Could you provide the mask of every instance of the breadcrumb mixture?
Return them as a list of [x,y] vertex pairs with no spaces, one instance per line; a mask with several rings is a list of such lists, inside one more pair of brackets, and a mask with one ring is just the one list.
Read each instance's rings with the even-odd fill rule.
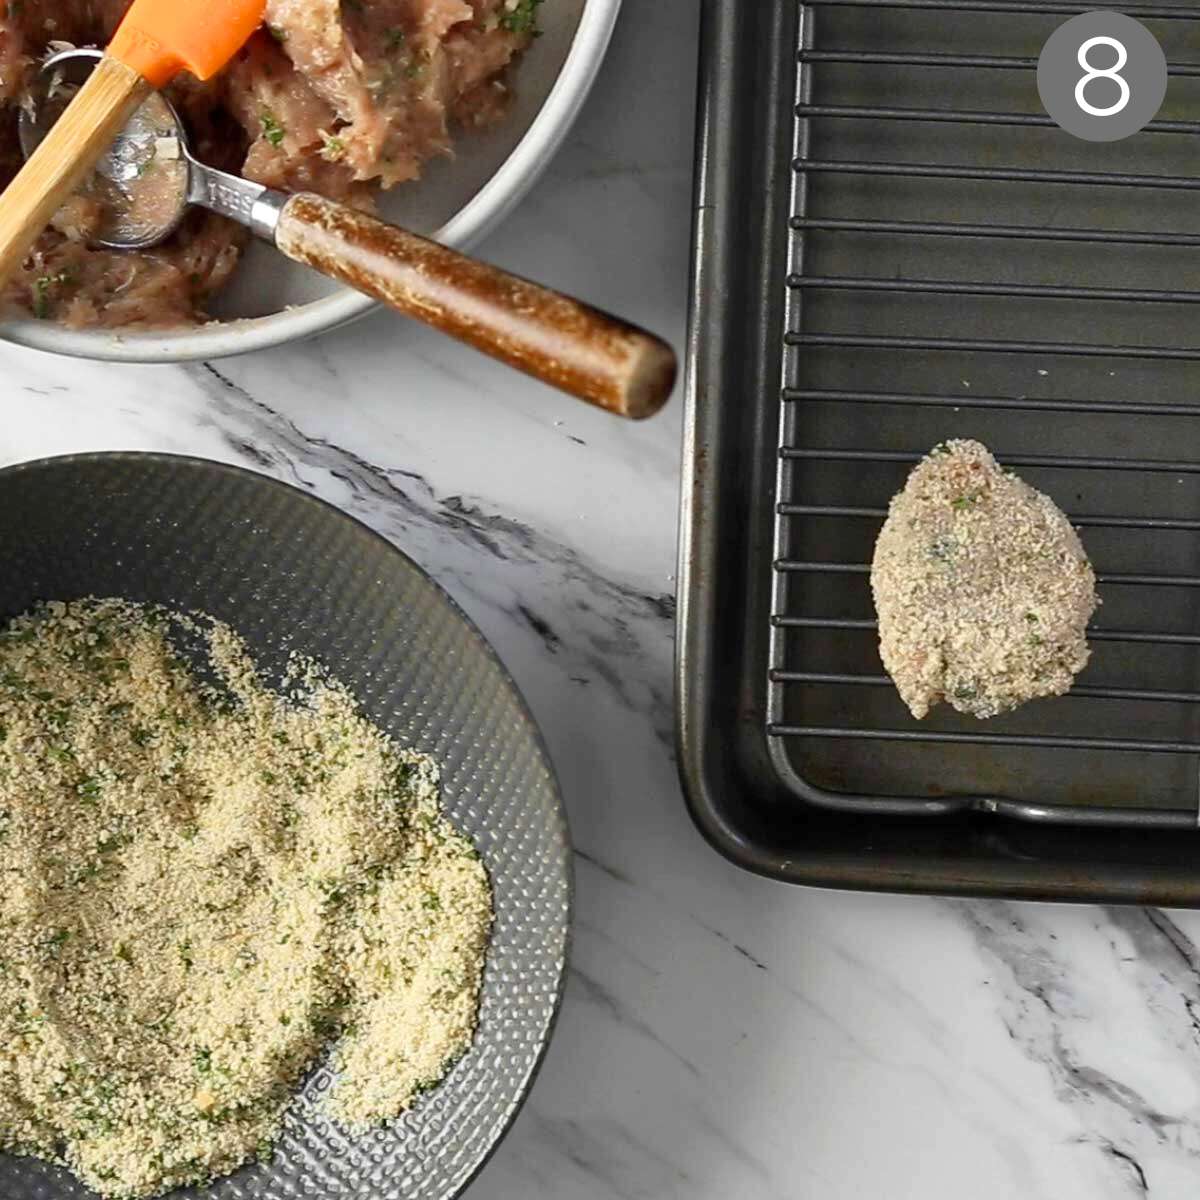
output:
[[961,712],[987,719],[1034,698],[1064,694],[1089,659],[1085,628],[1098,603],[1094,573],[1075,530],[1053,501],[999,466],[987,448],[976,441],[956,440],[940,444],[913,470],[903,490],[894,497],[875,549],[871,580],[878,615],[881,657],[903,700],[918,720],[943,700]]
[[[332,1042],[337,1080],[324,1104],[351,1131],[392,1119],[440,1080],[473,1037],[492,913],[490,885],[478,854],[439,811],[437,767],[429,758],[399,748],[359,714],[351,695],[307,664],[294,662],[282,697],[262,684],[242,642],[226,626],[110,600],[47,604],[0,631],[0,1149],[62,1163],[105,1197],[143,1197],[212,1178],[271,1150],[302,1074]],[[207,651],[213,683],[203,683],[173,649],[183,641]]]

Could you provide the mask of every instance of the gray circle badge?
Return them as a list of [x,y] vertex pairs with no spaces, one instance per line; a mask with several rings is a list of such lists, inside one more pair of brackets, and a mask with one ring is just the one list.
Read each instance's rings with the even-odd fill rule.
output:
[[1046,112],[1063,129],[1081,139],[1096,142],[1117,141],[1138,131],[1156,116],[1166,93],[1167,67],[1163,51],[1151,33],[1136,20],[1114,11],[1093,11],[1073,17],[1055,30],[1042,49],[1037,68],[1037,87]]

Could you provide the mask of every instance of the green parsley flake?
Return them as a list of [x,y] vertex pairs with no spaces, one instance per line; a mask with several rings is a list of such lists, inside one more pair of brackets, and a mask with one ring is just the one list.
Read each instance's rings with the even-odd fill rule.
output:
[[500,16],[500,26],[508,32],[529,34],[535,36],[539,34],[537,23],[537,9],[544,0],[517,0],[516,4],[505,9]]
[[260,122],[265,140],[274,147],[281,147],[286,135],[286,131],[270,110],[263,110],[260,116]]

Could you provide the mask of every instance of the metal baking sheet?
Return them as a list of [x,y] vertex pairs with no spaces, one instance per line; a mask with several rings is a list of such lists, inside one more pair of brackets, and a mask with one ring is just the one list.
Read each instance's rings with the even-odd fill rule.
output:
[[[1173,74],[1159,125],[1112,146],[1078,142],[1041,118],[1032,69],[1041,43],[1075,6],[986,1],[742,5],[707,2],[680,614],[680,707],[683,773],[697,821],[720,848],[750,867],[787,878],[861,886],[1183,902],[1195,900],[1196,826],[1200,623],[1196,544],[1200,458],[1194,451],[1197,382],[1200,219],[1188,170],[1199,69],[1188,62],[1200,21],[1181,7],[1142,14],[1166,50]],[[1103,582],[1092,663],[1075,693],[982,725],[952,714],[914,723],[881,675],[865,569],[884,505],[919,454],[947,436],[977,436],[1075,517]]]

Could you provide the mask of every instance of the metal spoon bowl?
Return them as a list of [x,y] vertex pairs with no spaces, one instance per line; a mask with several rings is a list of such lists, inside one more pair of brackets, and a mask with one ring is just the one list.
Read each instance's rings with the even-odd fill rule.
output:
[[[155,92],[138,109],[98,165],[83,192],[104,206],[102,222],[90,241],[98,247],[119,250],[148,250],[175,233],[191,205],[199,205],[246,224],[271,241],[271,229],[254,223],[253,208],[267,193],[280,198],[273,207],[278,210],[286,198],[266,187],[205,165],[192,154],[183,119],[164,93]],[[49,131],[73,95],[104,55],[96,49],[67,49],[45,59],[35,77],[18,123],[22,155],[29,157]]]
[[[104,210],[102,223],[92,239],[93,244],[109,249],[136,250],[155,246],[176,230],[187,208],[189,157],[182,122],[164,94],[154,92],[132,116],[81,191],[99,202]],[[30,157],[103,55],[99,50],[66,50],[46,59],[36,75],[20,114],[19,135],[23,156]]]

